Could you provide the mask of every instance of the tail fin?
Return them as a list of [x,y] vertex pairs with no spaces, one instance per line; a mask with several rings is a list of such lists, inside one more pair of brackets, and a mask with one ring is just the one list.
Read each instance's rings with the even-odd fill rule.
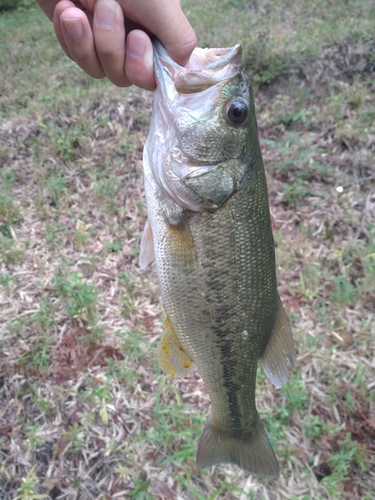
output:
[[197,466],[200,469],[221,463],[229,463],[234,464],[254,475],[267,478],[274,479],[279,476],[279,468],[278,463],[260,418],[251,430],[252,431],[241,434],[234,434],[216,429],[211,423],[209,418],[206,424],[198,446],[197,459]]

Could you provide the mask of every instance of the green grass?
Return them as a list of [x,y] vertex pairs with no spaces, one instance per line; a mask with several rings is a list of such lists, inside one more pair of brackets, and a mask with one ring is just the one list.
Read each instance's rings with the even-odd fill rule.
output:
[[70,317],[84,320],[88,322],[93,322],[96,318],[96,301],[98,293],[94,284],[85,281],[82,273],[74,271],[66,273],[60,268],[55,270],[55,277],[54,286],[58,294],[60,295],[66,311]]
[[[0,486],[10,498],[79,497],[83,499],[119,496],[140,499],[158,498],[158,493],[186,499],[256,499],[284,495],[283,485],[250,478],[236,468],[222,466],[200,472],[195,467],[196,447],[209,411],[208,398],[199,379],[180,380],[164,376],[157,367],[157,345],[163,318],[154,271],[141,272],[138,267],[139,242],[146,215],[143,192],[141,154],[151,110],[151,95],[134,90],[118,89],[105,80],[93,81],[63,54],[53,36],[53,29],[38,9],[0,14],[0,65],[3,71],[0,106],[0,336],[1,393]],[[370,423],[374,405],[373,386],[375,248],[374,181],[373,177],[375,12],[373,1],[306,2],[228,0],[221,2],[195,0],[182,3],[202,46],[225,46],[243,43],[245,65],[254,86],[261,144],[268,178],[281,297],[290,316],[298,350],[298,371],[281,390],[275,391],[260,371],[257,390],[258,408],[279,460],[290,498],[335,499],[372,498],[375,485]],[[320,477],[315,467],[324,464],[331,475]]]
[[256,85],[272,83],[279,75],[288,75],[294,71],[305,70],[324,49],[332,45],[344,45],[348,43],[366,43],[373,42],[375,12],[372,3],[357,0],[346,2],[305,1],[287,2],[283,0],[251,2],[243,1],[225,1],[218,4],[212,0],[205,2],[186,2],[186,10],[190,20],[197,31],[200,46],[230,46],[240,41],[244,47],[246,65]]

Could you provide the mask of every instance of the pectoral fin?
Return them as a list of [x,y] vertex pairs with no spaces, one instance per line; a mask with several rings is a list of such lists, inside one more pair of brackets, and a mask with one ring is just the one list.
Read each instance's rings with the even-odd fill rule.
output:
[[193,362],[190,357],[186,354],[177,337],[169,318],[167,317],[165,324],[165,330],[161,341],[159,353],[159,366],[164,372],[172,376],[176,376],[187,377],[191,371],[193,366]]
[[260,360],[266,375],[276,388],[280,388],[286,383],[289,377],[288,360],[294,371],[296,364],[296,354],[292,334],[287,316],[282,305],[280,298],[273,331],[263,354]]
[[197,267],[197,256],[193,238],[187,218],[184,214],[179,214],[179,217],[174,218],[170,217],[166,217],[167,227],[167,239],[171,257],[171,265],[178,265],[181,272],[190,273]]
[[145,225],[142,236],[141,241],[140,254],[139,261],[140,267],[143,271],[146,267],[153,262],[155,257],[154,252],[154,245],[152,228],[147,218]]

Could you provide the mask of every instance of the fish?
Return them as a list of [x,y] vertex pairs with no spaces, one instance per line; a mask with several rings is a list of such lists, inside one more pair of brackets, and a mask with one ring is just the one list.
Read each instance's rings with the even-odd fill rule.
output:
[[258,135],[253,92],[242,62],[242,47],[238,44],[231,48],[207,49],[196,48],[185,68],[172,60],[160,42],[156,40],[154,44],[154,68],[157,85],[154,95],[149,134],[145,143],[143,159],[145,194],[148,217],[141,240],[140,267],[144,269],[155,260],[161,296],[166,315],[165,328],[159,350],[159,364],[164,373],[186,377],[196,365],[210,398],[211,410],[198,445],[196,462],[198,469],[225,463],[234,464],[253,475],[273,479],[279,476],[279,466],[256,406],[255,396],[258,361],[271,381],[278,389],[288,380],[290,369],[295,369],[296,355],[291,329],[277,290],[274,242],[272,233],[266,180]]

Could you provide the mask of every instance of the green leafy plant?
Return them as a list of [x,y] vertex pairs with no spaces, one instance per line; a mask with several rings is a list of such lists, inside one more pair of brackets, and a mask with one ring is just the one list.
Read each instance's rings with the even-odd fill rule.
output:
[[148,489],[152,481],[148,480],[144,481],[144,480],[135,478],[137,479],[134,479],[134,489],[129,492],[129,496],[134,499],[137,500],[152,500],[152,497],[150,493],[148,493]]
[[35,476],[36,464],[30,470],[26,476],[22,478],[22,482],[19,491],[19,495],[17,495],[16,500],[35,500],[49,498],[48,494],[39,494],[35,493],[35,488],[39,483],[39,479]]
[[33,1],[31,0],[0,0],[0,12],[7,11],[15,10],[16,9],[26,9],[31,7],[35,5]]
[[60,294],[64,303],[66,311],[71,318],[78,318],[92,322],[97,319],[96,308],[96,300],[98,295],[98,291],[95,286],[95,285],[86,281],[81,273],[76,271],[65,273],[61,267],[55,271],[55,278],[54,285],[56,289]]

